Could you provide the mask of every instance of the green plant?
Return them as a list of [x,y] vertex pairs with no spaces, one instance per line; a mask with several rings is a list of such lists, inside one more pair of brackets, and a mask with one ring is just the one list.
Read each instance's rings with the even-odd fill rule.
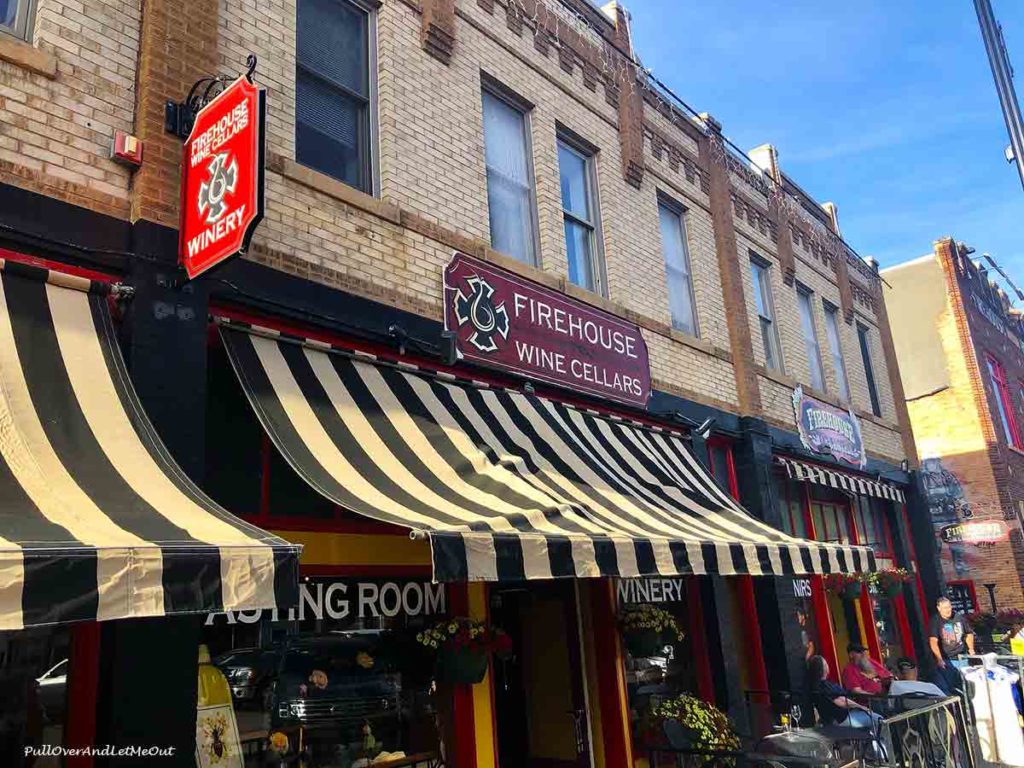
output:
[[854,599],[860,595],[861,589],[865,579],[861,574],[841,574],[837,573],[827,575],[824,580],[825,589],[831,593],[846,599]]
[[664,638],[668,636],[670,642],[680,641],[684,640],[684,634],[673,615],[668,611],[649,604],[643,604],[638,606],[627,608],[620,617],[619,623],[624,634],[632,633],[653,632]]
[[886,568],[870,574],[867,578],[868,584],[874,587],[881,594],[891,597],[897,595],[902,588],[902,585],[910,580],[910,574],[906,569],[900,568]]
[[673,698],[664,700],[652,706],[646,718],[647,722],[646,730],[660,739],[666,721],[675,721],[682,726],[690,748],[703,751],[734,751],[740,749],[740,741],[733,725],[727,716],[713,705],[687,693]]
[[979,611],[970,614],[966,617],[968,622],[975,633],[981,635],[990,636],[999,628],[996,616],[990,612]]

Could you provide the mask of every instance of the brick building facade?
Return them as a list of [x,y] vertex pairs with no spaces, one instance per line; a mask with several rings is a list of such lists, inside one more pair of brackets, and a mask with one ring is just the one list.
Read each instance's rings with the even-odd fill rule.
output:
[[[933,254],[884,270],[886,300],[894,320],[894,338],[915,439],[923,463],[922,477],[929,495],[943,577],[968,610],[1022,607],[1024,570],[1024,546],[1020,524],[1024,498],[1024,455],[1019,426],[1024,418],[1024,338],[1019,315],[1011,307],[1005,294],[991,283],[983,266],[968,257],[974,250],[947,237],[936,242]],[[1001,524],[996,541],[977,544],[942,541],[943,527],[994,520]]]
[[[582,0],[198,0],[146,2],[143,12],[92,0],[36,0],[24,40],[0,30],[0,244],[11,256],[114,274],[136,288],[121,318],[122,340],[134,386],[173,456],[200,485],[210,484],[224,437],[209,434],[225,408],[210,385],[226,365],[210,342],[209,314],[228,312],[328,338],[353,338],[388,357],[408,352],[436,358],[443,315],[442,271],[456,249],[637,324],[650,350],[653,395],[643,418],[691,427],[713,417],[709,435],[692,434],[694,450],[750,512],[794,535],[875,546],[882,561],[915,569],[907,521],[920,509],[907,470],[917,459],[879,275],[842,240],[834,206],[822,207],[783,172],[770,145],[744,156],[728,146],[714,117],[689,114],[667,91],[637,72],[625,10],[612,3],[601,12]],[[805,587],[792,579],[708,578],[689,587],[689,612],[703,694],[739,714],[743,688],[800,686],[805,655],[816,648],[842,663],[847,639],[913,654],[920,645],[920,582],[888,606],[868,590],[853,604],[827,598],[820,577]],[[247,254],[187,286],[176,269],[181,140],[165,129],[165,102],[180,100],[202,75],[241,72],[248,53],[258,56],[257,80],[269,97],[266,215]],[[116,673],[106,676],[95,730],[115,744],[119,735],[143,732],[152,714],[119,709],[138,669],[111,655],[118,644],[144,642],[163,649],[199,633],[183,623],[179,636],[142,624],[104,628],[101,651]],[[633,749],[617,696],[625,689],[620,664],[609,675],[596,667],[603,651],[620,660],[618,641],[598,633],[582,650],[594,703],[588,722],[596,765],[619,765]],[[797,433],[793,401],[795,388],[856,420],[865,451],[860,466],[808,448]],[[488,696],[476,690],[467,705],[479,718],[465,764],[494,765]],[[132,172],[109,159],[114,130],[136,135],[144,145],[143,165]],[[837,477],[857,478],[890,495],[885,502],[825,487]],[[584,585],[584,626],[613,611],[596,585]],[[587,204],[578,211],[567,200],[566,164],[579,162]],[[324,534],[276,523],[306,543],[309,557],[332,557]],[[382,554],[347,544],[347,567],[383,568]],[[790,481],[779,468],[784,457],[818,468],[810,482]],[[505,152],[501,158],[488,156],[489,120],[497,120]],[[393,549],[412,552],[403,568],[421,569],[423,553],[407,542]],[[472,584],[465,605],[483,611],[487,594]],[[499,170],[523,205],[505,207]],[[352,51],[335,72],[324,50]],[[522,229],[506,242],[508,212]],[[516,256],[495,246],[500,240],[524,249]],[[745,637],[746,654],[729,652]]]

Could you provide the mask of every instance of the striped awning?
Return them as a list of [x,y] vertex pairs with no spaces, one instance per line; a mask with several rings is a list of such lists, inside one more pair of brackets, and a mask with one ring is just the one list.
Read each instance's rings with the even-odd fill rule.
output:
[[148,421],[131,386],[117,344],[108,306],[109,285],[0,259],[0,573],[0,631],[79,620],[103,620],[292,605],[297,598],[298,548],[234,517],[204,495],[174,462]]
[[222,323],[222,334],[231,362],[256,413],[280,452],[312,487],[349,511],[407,528],[430,539],[436,581],[514,581],[537,578],[698,574],[794,574],[873,570],[874,559],[870,549],[795,539],[750,516],[719,488],[676,433],[590,412],[535,396],[429,373],[404,365],[384,364],[365,354],[341,351],[310,340],[286,338],[266,329],[243,329]]
[[896,485],[888,482],[878,481],[781,456],[775,456],[776,462],[783,467],[791,479],[819,484],[860,495],[867,495],[902,503],[906,500],[903,491]]

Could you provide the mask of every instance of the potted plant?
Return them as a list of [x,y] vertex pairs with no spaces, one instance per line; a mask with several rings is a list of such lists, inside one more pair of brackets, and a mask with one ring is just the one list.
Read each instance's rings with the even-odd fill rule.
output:
[[864,580],[859,574],[830,574],[825,577],[824,582],[825,588],[831,593],[836,595],[845,600],[855,600],[861,596]]
[[442,621],[417,635],[416,639],[423,646],[435,652],[435,675],[440,682],[454,684],[475,684],[482,681],[486,673],[490,653],[504,654],[511,652],[511,641],[507,634],[498,629],[490,628],[476,620],[464,617],[457,617]]
[[980,611],[969,614],[966,618],[972,629],[976,637],[976,647],[981,648],[990,648],[993,641],[993,635],[998,628],[998,621],[996,615],[990,612],[984,611]]
[[667,645],[683,640],[684,634],[670,612],[650,604],[644,604],[627,608],[620,617],[619,622],[624,644],[628,652],[635,658],[641,658],[655,656]]
[[739,750],[740,740],[731,722],[724,713],[711,704],[688,694],[684,694],[676,697],[662,700],[652,705],[645,718],[644,730],[654,738],[668,743],[673,749],[715,752],[726,752]]
[[887,598],[894,598],[900,594],[904,584],[910,580],[910,574],[906,569],[900,568],[886,568],[870,574],[869,579],[869,584],[873,586],[880,594]]

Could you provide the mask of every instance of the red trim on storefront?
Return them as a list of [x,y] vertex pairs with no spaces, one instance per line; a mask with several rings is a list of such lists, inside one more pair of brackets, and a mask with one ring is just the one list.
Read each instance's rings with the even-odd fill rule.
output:
[[767,690],[769,686],[762,644],[762,638],[752,577],[748,575],[738,577],[738,593],[745,636],[744,640],[750,685],[755,690]]
[[[767,690],[768,684],[767,673],[762,644],[762,639],[752,576],[739,576],[737,585],[739,602],[744,633],[745,662],[747,666],[748,677],[751,688],[759,690]],[[708,463],[712,476],[714,476],[714,462],[711,458],[711,452],[716,449],[724,451],[726,459],[727,473],[727,487],[730,495],[739,502],[739,490],[732,441],[724,436],[715,436],[707,441]]]
[[[900,506],[900,513],[902,518],[904,529],[907,534],[906,538],[915,578],[917,595],[922,616],[922,620],[926,625],[929,619],[930,612],[927,608],[927,603],[918,566],[918,560],[905,504]],[[978,605],[975,594],[975,605]]]
[[[453,765],[459,768],[476,766],[475,719],[472,685],[453,685],[453,712],[455,723],[453,728],[455,739]],[[450,584],[447,591],[451,616],[469,616],[468,583],[462,582]]]
[[422,577],[428,580],[432,577],[432,568],[428,565],[390,565],[368,564],[342,565],[315,564],[305,565],[299,565],[300,576],[347,576],[413,578]]
[[608,578],[594,581],[591,593],[594,650],[597,661],[596,670],[606,766],[632,766],[628,718],[624,715],[628,705],[624,695],[625,689],[621,679],[623,674],[619,644],[618,627],[614,597],[614,582]]
[[409,537],[409,529],[367,518],[325,518],[294,516],[264,515],[248,515],[244,514],[240,515],[245,521],[262,528],[284,531],[305,531],[331,533],[398,536]]
[[[833,630],[831,622],[831,614],[827,599],[823,576],[811,576],[812,602],[814,607],[815,621],[819,643],[818,653],[824,657],[828,663],[832,677],[839,680],[838,658]],[[810,508],[811,504],[810,483],[801,483],[802,491],[802,509],[804,517],[805,530],[809,539],[816,540],[817,534]]]
[[698,578],[692,576],[685,579],[687,596],[688,621],[692,637],[692,645],[696,669],[698,692],[701,698],[708,702],[715,702],[715,690],[711,667],[705,623],[701,590]]
[[946,582],[947,587],[952,586],[957,586],[966,585],[969,590],[974,608],[975,611],[980,610],[980,605],[976,589],[975,581],[967,579],[969,580],[952,580]]
[[[100,626],[98,622],[83,622],[70,626],[71,643],[68,666],[67,689],[66,728],[63,744],[67,747],[85,747],[95,745],[96,735],[96,713],[99,678]],[[92,756],[80,755],[66,757],[67,768],[92,768],[94,762]]]
[[110,282],[121,279],[120,275],[109,273],[105,273],[72,265],[66,263],[29,255],[0,248],[0,259],[12,261],[36,267],[104,282]]
[[901,636],[903,649],[906,656],[917,661],[917,656],[913,641],[913,637],[910,626],[905,598],[902,594],[898,594],[893,600],[894,611]]
[[874,609],[871,596],[867,585],[863,585],[861,595],[858,602],[863,626],[863,630],[866,636],[863,640],[873,659],[878,660],[882,659],[881,645],[874,617]]

